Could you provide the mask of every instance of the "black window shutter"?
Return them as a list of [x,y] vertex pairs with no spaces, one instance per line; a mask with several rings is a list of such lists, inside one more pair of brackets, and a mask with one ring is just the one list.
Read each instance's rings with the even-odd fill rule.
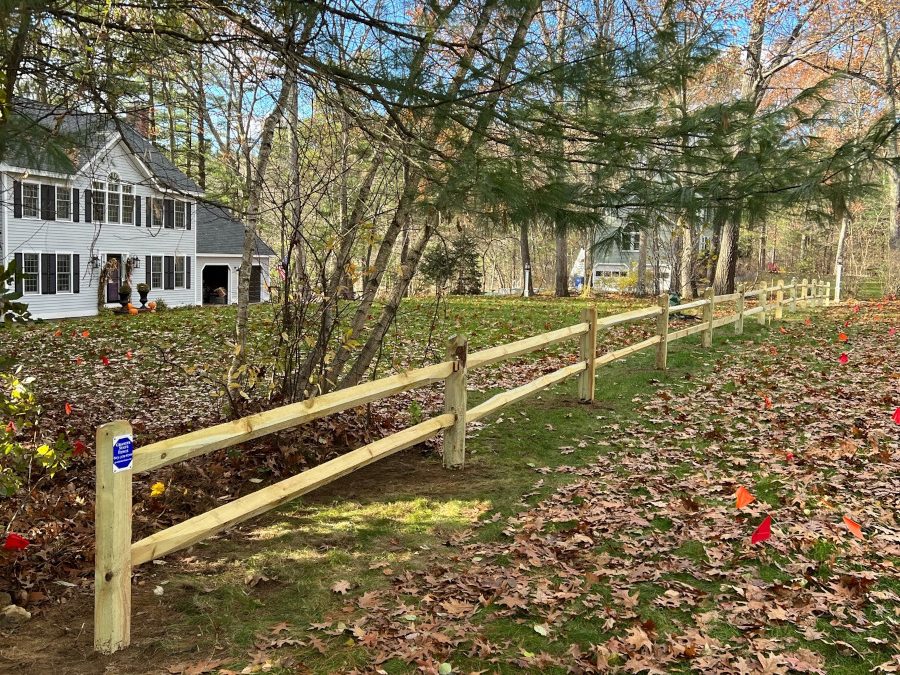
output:
[[153,209],[152,198],[148,196],[145,203],[146,209],[146,220],[145,224],[147,228],[152,227],[152,213]]
[[187,289],[191,289],[191,260],[192,260],[190,256],[185,256],[185,285]]
[[192,227],[192,203],[186,201],[185,206],[185,211],[186,229],[191,231]]
[[174,289],[174,256],[164,256],[164,289],[169,290]]
[[55,220],[56,216],[55,210],[56,188],[54,185],[45,184],[41,184],[40,190],[41,192],[41,220]]
[[141,205],[142,199],[140,195],[136,195],[134,198],[135,220],[136,226],[141,227]]
[[13,192],[14,214],[14,218],[22,218],[22,185],[20,181],[13,181]]
[[168,229],[174,229],[174,200],[170,199],[164,199],[164,227]]
[[80,293],[80,254],[73,254],[72,259],[72,293]]
[[84,218],[85,222],[91,222],[92,218],[92,191],[89,189],[84,189],[84,213],[85,217]]
[[56,254],[41,254],[41,294],[56,294]]
[[79,222],[80,218],[80,202],[79,198],[80,196],[78,188],[72,188],[72,216],[73,222]]
[[23,263],[23,253],[15,253],[14,259],[16,276],[15,281],[15,292],[21,295],[23,292],[23,277],[21,276],[24,270]]
[[145,256],[145,282],[148,286],[152,288],[152,256]]

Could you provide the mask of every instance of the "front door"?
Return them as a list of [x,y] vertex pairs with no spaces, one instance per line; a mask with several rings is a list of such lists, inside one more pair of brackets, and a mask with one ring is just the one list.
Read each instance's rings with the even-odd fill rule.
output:
[[108,271],[106,299],[108,303],[116,303],[119,299],[119,290],[123,273],[122,266],[122,254],[106,254],[106,261]]

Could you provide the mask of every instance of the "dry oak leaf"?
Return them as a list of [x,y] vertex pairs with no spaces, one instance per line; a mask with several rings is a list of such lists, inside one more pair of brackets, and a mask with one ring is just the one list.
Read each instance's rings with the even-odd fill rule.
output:
[[336,593],[343,595],[347,593],[351,587],[351,583],[345,580],[340,580],[331,586],[331,590]]

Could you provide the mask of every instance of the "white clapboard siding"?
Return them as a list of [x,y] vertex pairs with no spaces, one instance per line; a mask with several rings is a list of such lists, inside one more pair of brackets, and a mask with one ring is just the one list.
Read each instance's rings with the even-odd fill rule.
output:
[[[146,255],[185,256],[191,259],[191,288],[175,289],[153,288],[148,296],[151,300],[162,299],[170,306],[197,305],[198,275],[196,253],[196,207],[192,204],[191,229],[146,228],[147,197],[163,197],[120,140],[93,160],[85,169],[69,181],[45,177],[36,172],[24,180],[78,188],[79,192],[80,222],[15,218],[12,191],[13,178],[21,179],[20,175],[6,175],[3,202],[5,229],[3,259],[7,262],[13,260],[16,253],[71,253],[80,255],[79,279],[80,293],[29,294],[24,297],[33,316],[40,318],[55,318],[92,315],[96,313],[99,270],[89,266],[93,254],[104,260],[107,253],[138,257],[140,267],[133,272],[132,285],[147,281],[150,272],[146,267]],[[141,196],[141,225],[84,222],[84,189],[91,189],[92,180],[105,180],[111,172],[117,172],[122,183],[132,183],[135,195]],[[133,288],[132,302],[138,304],[138,292]]]

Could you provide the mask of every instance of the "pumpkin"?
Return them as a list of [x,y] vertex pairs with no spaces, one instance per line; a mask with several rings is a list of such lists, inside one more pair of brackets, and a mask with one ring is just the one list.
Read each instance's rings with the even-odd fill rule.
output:
[[150,301],[151,302],[147,303],[147,306],[151,311],[156,309],[157,303],[154,301]]
[[128,311],[130,315],[136,315],[139,313],[137,308],[131,307]]

